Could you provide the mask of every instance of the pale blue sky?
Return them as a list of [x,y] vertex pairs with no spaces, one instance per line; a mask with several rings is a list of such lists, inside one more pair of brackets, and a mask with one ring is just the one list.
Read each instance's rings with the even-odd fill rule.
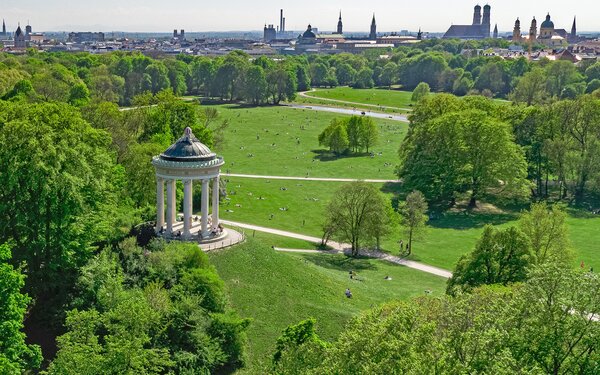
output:
[[[287,30],[302,30],[309,23],[322,30],[333,30],[337,22],[338,12],[342,9],[345,31],[368,31],[372,13],[375,12],[379,31],[386,32],[406,29],[415,30],[421,27],[426,31],[444,31],[452,24],[471,24],[473,8],[477,1],[413,0],[409,1],[389,0],[299,0],[295,1],[251,0],[107,0],[100,1],[78,0],[3,0],[0,9],[0,17],[6,19],[9,30],[15,29],[19,20],[23,26],[29,19],[35,31],[65,30],[132,31],[169,31],[174,28],[198,31],[257,30],[267,23],[279,24],[279,8],[285,8]],[[540,21],[549,11],[557,28],[570,30],[573,18],[577,15],[578,31],[600,30],[600,0],[551,0],[543,1],[506,0],[489,2],[492,7],[492,24],[497,23],[502,32],[512,30],[515,18],[521,17],[523,29],[528,29],[533,15]]]

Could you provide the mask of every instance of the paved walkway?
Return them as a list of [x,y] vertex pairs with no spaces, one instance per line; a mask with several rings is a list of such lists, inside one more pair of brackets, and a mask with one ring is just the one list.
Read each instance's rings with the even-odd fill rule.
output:
[[394,115],[381,113],[377,112],[367,111],[363,111],[359,109],[349,109],[336,107],[332,107],[317,105],[310,105],[292,104],[287,105],[289,108],[303,109],[317,111],[321,111],[342,114],[360,116],[365,116],[375,118],[401,122],[405,123],[409,123],[408,118],[404,115]]
[[258,179],[281,180],[313,181],[343,182],[351,182],[362,181],[370,183],[398,183],[402,181],[397,180],[389,179],[391,180],[381,179],[362,179],[340,178],[330,178],[308,177],[281,176],[273,176],[240,174],[224,173],[223,172],[222,176],[232,177],[247,178]]
[[337,99],[326,98],[315,96],[308,95],[308,93],[316,92],[317,90],[313,89],[309,91],[299,92],[298,93],[299,96],[307,98],[333,102],[336,103],[348,104],[358,106],[363,106],[377,108],[396,110],[409,111],[413,109],[388,106],[385,106],[373,104],[360,103],[356,102],[345,101]]
[[[438,276],[445,278],[449,278],[453,275],[450,271],[409,260],[396,256],[381,252],[371,251],[361,251],[359,255],[383,260],[396,264]],[[321,238],[275,229],[254,225],[225,220],[221,220],[222,223],[231,226],[268,233],[285,237],[293,238],[315,243],[321,243]],[[298,249],[273,248],[278,251],[301,253],[326,253],[330,254],[343,253],[348,253],[351,247],[350,245],[333,241],[330,241],[326,244],[333,249],[329,251]]]

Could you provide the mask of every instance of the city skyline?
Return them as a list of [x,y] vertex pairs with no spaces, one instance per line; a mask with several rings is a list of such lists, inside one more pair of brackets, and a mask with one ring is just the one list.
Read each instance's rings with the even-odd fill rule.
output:
[[540,21],[549,11],[557,27],[569,28],[576,15],[579,31],[600,31],[600,24],[595,16],[600,13],[600,3],[593,0],[583,0],[567,3],[555,0],[550,0],[543,4],[526,4],[515,0],[482,2],[459,0],[450,4],[441,0],[432,0],[425,2],[390,3],[382,0],[373,0],[367,4],[357,0],[338,1],[325,3],[314,0],[305,0],[301,2],[267,0],[257,4],[236,0],[209,5],[189,0],[179,0],[174,7],[163,1],[153,0],[133,0],[124,4],[115,0],[105,0],[101,4],[63,0],[44,1],[38,0],[22,0],[16,5],[3,8],[0,12],[0,17],[6,21],[8,31],[14,31],[20,21],[22,28],[29,21],[36,31],[61,31],[78,30],[140,32],[169,32],[175,28],[184,29],[188,32],[259,31],[266,24],[279,25],[279,8],[285,9],[286,30],[303,31],[309,23],[323,31],[332,31],[336,29],[339,11],[342,11],[345,32],[368,32],[372,14],[376,14],[378,32],[422,29],[431,32],[444,32],[451,24],[463,24],[470,21],[473,7],[477,4],[483,5],[489,3],[492,7],[492,25],[497,24],[502,33],[511,31],[517,17],[527,24],[534,16]]

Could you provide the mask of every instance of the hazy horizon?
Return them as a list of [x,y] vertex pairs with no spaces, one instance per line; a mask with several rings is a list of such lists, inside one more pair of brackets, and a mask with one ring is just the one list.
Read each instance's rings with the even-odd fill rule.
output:
[[[309,23],[323,31],[333,31],[341,8],[345,32],[364,32],[368,30],[373,13],[375,13],[379,32],[421,29],[428,32],[443,32],[452,24],[468,24],[472,23],[473,7],[478,3],[474,1],[457,0],[451,4],[441,0],[431,0],[427,2],[396,2],[391,4],[382,0],[373,0],[366,4],[362,1],[350,0],[323,3],[315,0],[291,1],[266,0],[254,5],[238,0],[206,5],[204,1],[179,0],[174,4],[156,0],[132,0],[125,3],[114,0],[105,0],[100,4],[87,1],[59,0],[23,0],[16,4],[0,9],[0,18],[6,19],[7,31],[14,31],[19,21],[22,27],[29,21],[35,31],[169,32],[176,28],[192,32],[260,31],[265,24],[279,25],[279,8],[285,8],[286,30],[304,30]],[[531,19],[535,16],[539,25],[549,11],[556,28],[570,29],[576,15],[578,31],[600,31],[600,23],[597,16],[600,12],[600,2],[592,0],[581,0],[570,3],[554,0],[549,0],[544,5],[527,4],[514,0],[503,1],[489,2],[492,7],[491,25],[497,24],[501,32],[511,31],[517,17],[521,19],[522,32],[527,32]]]

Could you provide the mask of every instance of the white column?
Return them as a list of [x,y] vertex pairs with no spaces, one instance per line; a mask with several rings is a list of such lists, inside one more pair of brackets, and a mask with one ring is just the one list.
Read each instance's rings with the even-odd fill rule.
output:
[[184,229],[183,234],[185,238],[189,238],[191,234],[190,229],[191,229],[192,211],[192,180],[184,180],[184,201],[183,205],[184,217]]
[[201,232],[203,237],[207,237],[210,233],[208,229],[208,216],[209,194],[209,180],[205,178],[202,182],[201,206]]
[[176,191],[175,184],[175,180],[167,180],[167,234],[173,234],[173,225],[175,221],[175,211],[176,207],[175,198]]
[[161,177],[157,177],[157,204],[156,206],[157,210],[157,214],[156,227],[155,229],[157,233],[160,232],[165,223],[164,206],[164,181]]
[[219,187],[219,176],[218,176],[213,179],[212,198],[213,198],[212,203],[212,225],[214,228],[218,228],[219,224],[219,194],[220,196]]

